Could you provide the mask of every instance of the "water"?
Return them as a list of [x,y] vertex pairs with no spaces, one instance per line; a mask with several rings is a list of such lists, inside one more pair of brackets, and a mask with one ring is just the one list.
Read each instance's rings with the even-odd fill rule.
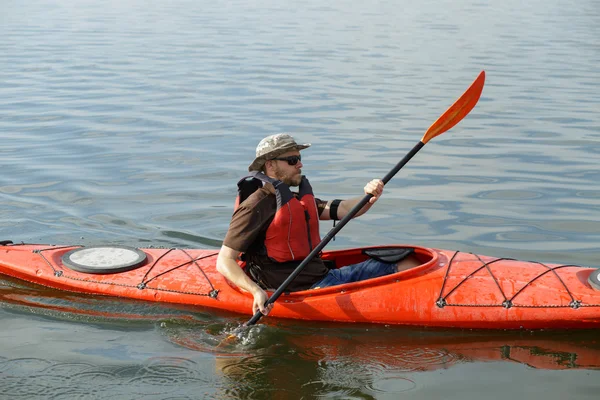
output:
[[[590,0],[566,3],[558,1],[397,1],[211,2],[176,0],[172,2],[34,0],[26,3],[8,0],[0,4],[0,157],[4,174],[0,177],[0,238],[16,241],[65,244],[113,244],[218,248],[226,232],[238,178],[244,173],[260,138],[284,130],[314,145],[303,153],[304,169],[320,198],[357,197],[368,179],[384,176],[419,140],[427,128],[467,87],[482,69],[488,74],[480,103],[461,124],[429,143],[386,187],[385,195],[369,213],[347,225],[327,248],[396,243],[409,243],[524,259],[598,266],[600,175],[600,53],[599,2]],[[1,280],[0,398],[315,398],[510,398],[597,398],[599,356],[595,333],[492,333],[419,330],[389,327],[321,325],[267,321],[238,346],[217,350],[213,341],[245,318],[207,311],[66,295]]]

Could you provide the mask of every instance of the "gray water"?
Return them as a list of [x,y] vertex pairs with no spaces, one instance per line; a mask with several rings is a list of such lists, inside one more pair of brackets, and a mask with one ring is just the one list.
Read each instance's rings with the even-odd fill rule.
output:
[[[486,85],[478,105],[458,126],[427,144],[386,187],[384,196],[367,214],[347,225],[327,248],[406,243],[529,260],[599,266],[600,227],[600,3],[596,0],[388,1],[216,2],[176,0],[169,2],[125,1],[8,0],[0,2],[0,200],[0,239],[53,244],[113,244],[218,248],[227,230],[237,182],[252,160],[255,146],[263,136],[284,131],[314,145],[303,153],[304,168],[319,198],[358,197],[368,179],[384,176],[421,138],[426,129],[464,91],[481,70],[487,71]],[[63,294],[5,279],[0,280],[0,398],[166,399],[171,398],[462,398],[598,399],[600,389],[598,332],[489,332],[424,330],[379,326],[344,326],[266,320],[232,348],[215,347],[224,332],[244,321],[244,317],[181,307]]]

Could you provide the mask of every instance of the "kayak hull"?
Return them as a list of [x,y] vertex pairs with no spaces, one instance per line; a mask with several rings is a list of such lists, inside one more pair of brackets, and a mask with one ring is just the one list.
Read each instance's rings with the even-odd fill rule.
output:
[[[600,328],[600,291],[591,286],[588,280],[594,269],[585,267],[527,262],[483,256],[467,253],[405,245],[393,245],[378,248],[413,248],[421,265],[392,275],[333,287],[283,294],[275,304],[269,316],[279,318],[342,322],[486,329],[535,329]],[[199,306],[251,315],[252,296],[228,282],[216,269],[217,250],[183,249],[139,249],[147,255],[146,263],[130,271],[100,274],[75,271],[63,264],[63,256],[79,246],[17,245],[0,245],[0,273],[44,286],[66,291]],[[323,252],[323,258],[332,262],[338,267],[365,260],[364,248]]]

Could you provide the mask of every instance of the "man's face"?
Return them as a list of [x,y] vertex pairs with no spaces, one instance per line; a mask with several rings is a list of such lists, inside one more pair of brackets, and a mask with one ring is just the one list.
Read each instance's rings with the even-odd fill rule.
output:
[[[289,186],[297,186],[300,184],[302,176],[301,171],[302,163],[299,159],[296,164],[291,166],[287,160],[270,160],[266,162],[267,171],[267,175],[281,181]],[[277,159],[279,159],[296,156],[300,156],[300,152],[297,150],[293,150],[277,156]]]

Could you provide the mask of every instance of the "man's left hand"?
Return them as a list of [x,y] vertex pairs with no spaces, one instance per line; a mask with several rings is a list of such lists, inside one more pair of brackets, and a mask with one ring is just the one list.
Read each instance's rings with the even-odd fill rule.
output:
[[364,188],[365,195],[366,194],[372,194],[373,196],[369,201],[370,205],[376,202],[382,194],[384,187],[384,183],[379,179],[372,179]]

